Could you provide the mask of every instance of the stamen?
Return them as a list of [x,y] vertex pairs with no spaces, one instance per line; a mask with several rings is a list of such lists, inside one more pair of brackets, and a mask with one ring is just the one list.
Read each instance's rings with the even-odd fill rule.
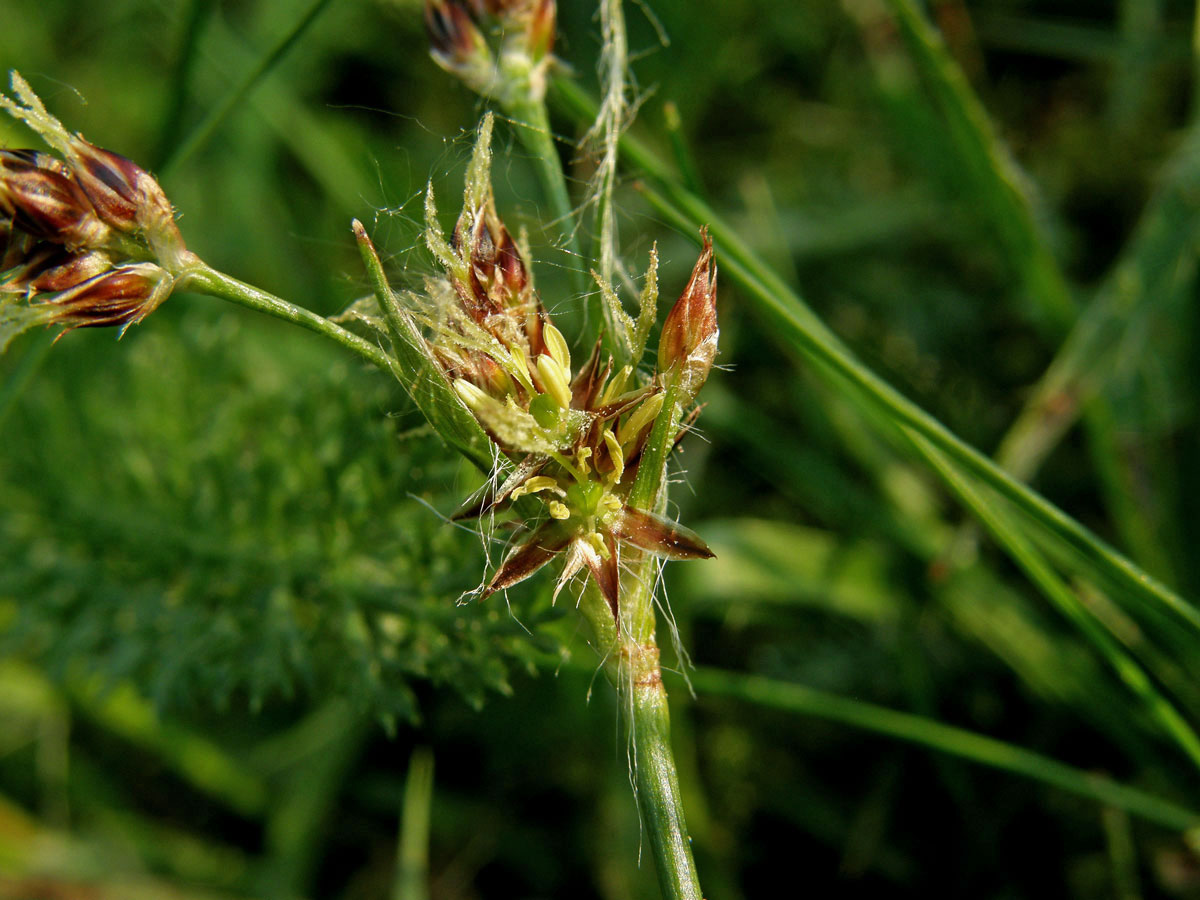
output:
[[510,496],[514,500],[528,494],[533,494],[548,490],[556,493],[561,496],[565,497],[566,493],[559,485],[555,478],[548,476],[533,476],[512,491]]
[[614,484],[619,483],[624,473],[624,454],[620,443],[612,432],[611,428],[606,427],[603,432],[603,439],[610,453],[614,468],[611,474],[611,479]]
[[665,394],[659,393],[649,398],[636,409],[619,429],[619,440],[622,446],[627,446],[639,435],[643,428],[653,421],[661,410],[665,399]]

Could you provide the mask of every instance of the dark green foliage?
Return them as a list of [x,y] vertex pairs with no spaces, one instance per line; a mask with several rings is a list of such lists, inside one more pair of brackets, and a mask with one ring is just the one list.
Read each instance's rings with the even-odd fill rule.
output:
[[[655,897],[652,873],[634,868],[640,837],[610,696],[570,618],[553,623],[545,577],[481,604],[454,605],[485,573],[479,538],[442,521],[480,479],[428,434],[399,386],[317,337],[205,298],[178,295],[118,343],[108,331],[24,336],[0,362],[0,658],[33,666],[72,698],[70,711],[50,688],[26,695],[0,665],[0,792],[45,824],[68,826],[102,859],[111,840],[136,848],[100,874],[77,862],[53,872],[92,882],[147,866],[172,884],[380,900],[391,886],[401,786],[412,746],[429,745],[436,760],[429,863],[434,897]],[[1188,599],[1200,596],[1195,237],[1197,233],[1190,7],[1177,2],[1085,4],[1026,0],[927,3],[947,30],[949,53],[920,58],[921,36],[859,18],[873,3],[667,2],[651,4],[671,44],[629,3],[630,41],[644,100],[634,132],[666,159],[679,150],[707,202],[870,368],[977,448],[992,453],[1023,408],[1048,443],[1023,475],[1043,494]],[[1099,772],[1186,811],[1200,807],[1196,769],[1112,668],[1110,657],[1037,589],[876,407],[800,355],[724,263],[720,275],[721,348],[697,431],[667,467],[676,484],[668,511],[711,543],[717,560],[668,566],[665,585],[684,645],[698,665],[800,684],[988,735],[1065,763],[1080,780]],[[0,65],[18,67],[62,119],[94,140],[157,168],[190,246],[216,267],[326,315],[369,293],[348,222],[364,221],[395,283],[417,286],[433,265],[420,242],[422,190],[432,177],[449,228],[481,106],[427,59],[417,3],[334,1],[289,55],[186,161],[166,161],[312,3],[103,3],[7,0],[0,15]],[[810,708],[766,708],[734,690],[695,697],[669,672],[675,737],[698,864],[709,897],[775,896],[781,880],[809,896],[1105,898],[1136,884],[1147,899],[1196,896],[1196,860],[1178,829],[1039,782],[874,736]],[[988,488],[983,505],[1007,517],[1164,700],[1200,726],[1200,643],[1192,632]],[[549,309],[569,316],[571,256],[542,237],[555,234],[526,151],[498,119],[494,181],[505,222],[529,227],[537,286]],[[622,242],[635,273],[657,240],[664,311],[695,261],[692,222],[671,231],[632,168],[618,193]],[[238,805],[181,766],[168,749],[179,733],[199,734],[266,799]],[[128,687],[166,714],[156,740],[123,732],[88,691],[93,680]],[[591,5],[563,3],[560,49],[587,85],[598,44]],[[971,123],[1000,141],[1028,182],[1014,195],[996,178],[1007,173]],[[559,109],[553,124],[574,177],[592,171],[567,145],[583,128]],[[0,144],[24,146],[29,134],[0,120]],[[1080,417],[1052,427],[1073,396],[1087,398]],[[673,145],[663,124],[667,100],[683,121]],[[55,774],[56,739],[72,761]],[[948,61],[967,78],[947,88]]]
[[[488,690],[508,691],[508,665],[531,663],[551,645],[525,631],[500,602],[465,614],[453,600],[478,584],[484,570],[476,539],[444,522],[432,507],[450,510],[473,477],[420,424],[401,393],[385,380],[303,336],[286,356],[263,350],[288,331],[238,321],[208,307],[177,314],[171,328],[130,334],[120,345],[81,331],[61,339],[6,426],[0,590],[4,603],[3,649],[39,661],[62,676],[81,664],[112,679],[133,678],[160,705],[262,705],[265,701],[341,695],[379,717],[407,719],[417,714],[408,684],[413,677],[448,684],[478,705]],[[527,625],[535,631],[544,615],[530,612]]]

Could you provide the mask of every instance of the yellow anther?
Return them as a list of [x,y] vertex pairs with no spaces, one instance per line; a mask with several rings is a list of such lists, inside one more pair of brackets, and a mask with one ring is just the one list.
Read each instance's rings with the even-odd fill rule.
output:
[[548,507],[551,517],[557,520],[564,520],[570,517],[570,511],[566,505],[557,500],[553,500],[548,503]]
[[607,559],[611,557],[611,553],[606,543],[601,535],[594,531],[587,534],[585,539],[595,550],[602,558]]
[[513,374],[522,385],[532,392],[534,390],[531,378],[528,357],[523,347],[518,344],[514,344],[509,347],[509,352],[512,362]]
[[581,446],[576,451],[575,457],[577,465],[581,471],[586,475],[589,471],[588,460],[592,457],[593,453],[592,448],[587,446]]
[[565,496],[565,492],[558,484],[557,480],[548,476],[533,476],[512,491],[511,497],[514,501],[522,496],[548,490],[555,492],[561,496]]
[[605,428],[603,432],[603,439],[610,453],[613,465],[613,469],[612,478],[614,483],[619,482],[623,476],[624,468],[624,454],[620,443],[610,428]]
[[490,398],[485,392],[475,385],[464,379],[456,379],[453,385],[455,391],[467,407],[473,410],[477,410],[484,406]]
[[568,382],[571,376],[571,363],[570,352],[565,339],[559,330],[551,323],[547,322],[543,329],[543,336],[547,350],[562,369]]
[[537,368],[538,374],[546,390],[562,408],[566,409],[570,407],[572,396],[566,373],[554,358],[542,353],[537,360]]
[[662,392],[652,396],[639,405],[619,429],[619,440],[623,447],[627,447],[640,433],[642,429],[654,420],[662,408],[665,396]]
[[598,405],[603,406],[612,402],[624,389],[632,370],[629,365],[625,365],[616,373],[612,376],[604,388],[598,400]]

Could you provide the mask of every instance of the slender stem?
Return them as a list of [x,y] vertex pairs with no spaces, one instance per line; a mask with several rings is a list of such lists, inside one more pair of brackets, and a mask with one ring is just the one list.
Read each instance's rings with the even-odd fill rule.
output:
[[[508,104],[506,110],[514,121],[516,134],[535,163],[537,174],[550,205],[553,217],[560,227],[570,261],[566,267],[572,292],[581,297],[588,294],[583,255],[579,243],[575,213],[570,197],[563,168],[554,139],[544,101],[524,97]],[[589,317],[600,316],[599,300],[597,295],[594,301],[589,297]]]
[[182,272],[177,282],[177,288],[220,298],[301,326],[324,336],[357,354],[362,358],[390,374],[394,373],[395,363],[389,355],[375,345],[310,310],[297,306],[216,270],[201,261]]
[[619,624],[592,581],[581,595],[580,611],[593,630],[593,645],[605,655],[605,674],[618,690],[630,754],[639,810],[654,860],[662,894],[665,900],[701,900],[702,894],[692,853],[670,739],[669,710],[659,662],[659,650],[655,641],[655,619],[651,584],[656,584],[655,559],[645,556],[628,561],[628,570],[622,579]]
[[622,562],[621,592],[617,619],[591,580],[580,597],[579,611],[592,629],[592,643],[604,656],[604,671],[619,693],[639,810],[654,860],[662,894],[665,900],[701,900],[702,894],[692,854],[670,739],[669,710],[659,662],[653,592],[658,580],[657,559],[640,551],[630,551]]
[[655,660],[652,672],[632,685],[631,740],[635,755],[635,775],[640,809],[653,856],[663,897],[703,900],[687,830],[675,762],[670,743],[669,709],[657,662],[657,648],[653,654]]

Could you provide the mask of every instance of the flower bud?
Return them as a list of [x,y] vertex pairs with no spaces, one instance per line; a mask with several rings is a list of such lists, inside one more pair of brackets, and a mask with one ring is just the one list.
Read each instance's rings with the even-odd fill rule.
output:
[[164,192],[154,177],[130,160],[120,155],[93,145],[77,136],[70,145],[68,159],[75,180],[91,202],[99,216],[112,227],[125,233],[141,233],[159,259],[168,265],[178,260],[186,250],[174,219],[174,211]]
[[529,97],[540,100],[546,91],[546,73],[550,63],[556,28],[556,0],[425,0],[425,20],[435,61],[477,93],[496,100],[507,108]]
[[495,79],[495,65],[486,39],[462,0],[426,0],[424,15],[427,32],[430,40],[432,57],[442,68],[461,79],[476,92],[487,95],[491,93]]
[[24,79],[14,71],[10,79],[16,101],[0,93],[0,108],[25,122],[65,159],[61,160],[33,151],[4,151],[0,161],[0,213],[13,219],[13,226],[36,236],[67,245],[69,250],[109,248],[130,259],[151,258],[176,275],[194,261],[194,256],[187,251],[174,220],[173,208],[155,179],[129,159],[89,143],[79,135],[70,133],[46,108]]
[[715,358],[719,333],[716,312],[717,272],[713,259],[712,243],[705,228],[702,232],[702,250],[686,287],[664,322],[658,353],[658,370],[669,379],[678,381],[679,401],[688,402],[694,398],[706,379]]
[[117,268],[96,276],[46,300],[44,304],[55,309],[54,323],[77,327],[119,326],[123,328],[138,322],[157,307],[170,293],[174,280],[168,272],[156,265],[146,263]]
[[0,212],[11,220],[11,226],[38,238],[53,240],[73,248],[102,246],[110,233],[109,228],[97,215],[90,200],[69,176],[69,171],[63,163],[50,155],[30,150],[0,150]]
[[21,258],[19,265],[15,265],[0,278],[0,293],[53,293],[67,290],[110,269],[113,265],[107,255],[99,251],[73,253],[58,245],[43,241]]
[[474,322],[482,326],[507,347],[519,347],[533,358],[545,351],[544,334],[546,313],[534,289],[530,274],[514,239],[497,213],[487,168],[490,152],[491,116],[484,119],[472,164],[473,179],[469,174],[463,209],[455,225],[451,241],[453,254],[463,265],[448,266],[450,279],[464,309]]

